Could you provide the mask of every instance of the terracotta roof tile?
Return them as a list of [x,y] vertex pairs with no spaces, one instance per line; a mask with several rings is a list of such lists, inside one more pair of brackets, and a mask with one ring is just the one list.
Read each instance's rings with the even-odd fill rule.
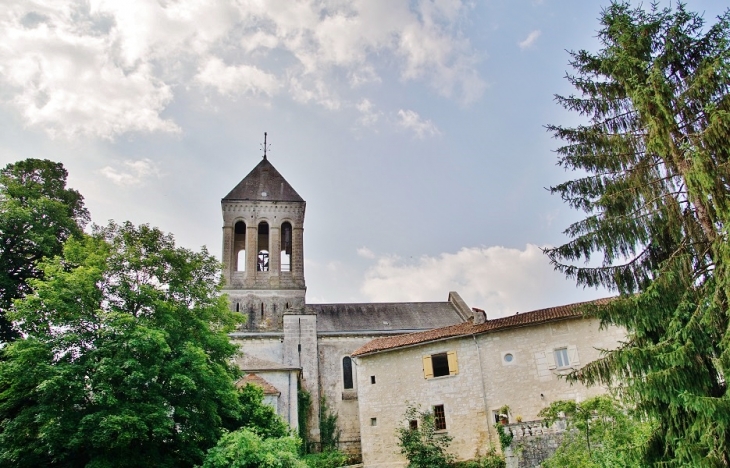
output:
[[472,321],[450,326],[426,331],[375,339],[356,350],[352,355],[359,356],[448,338],[492,332],[506,329],[545,323],[550,321],[576,317],[580,317],[583,313],[582,307],[589,304],[599,305],[607,303],[611,298],[606,298],[592,301],[583,302],[542,309],[486,321],[485,323],[476,325]]
[[256,385],[262,388],[265,395],[274,395],[272,394],[280,395],[281,392],[277,390],[274,386],[269,383],[264,379],[256,374],[250,373],[246,375],[236,383],[237,388],[241,388],[248,384]]

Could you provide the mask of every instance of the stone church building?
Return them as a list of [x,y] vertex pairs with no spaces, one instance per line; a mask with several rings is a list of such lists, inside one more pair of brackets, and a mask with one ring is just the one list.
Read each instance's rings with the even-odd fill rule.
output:
[[605,390],[570,387],[556,375],[599,356],[596,347],[614,348],[623,335],[620,330],[599,330],[597,321],[582,319],[576,305],[526,313],[504,319],[488,320],[483,310],[471,309],[456,292],[447,293],[444,302],[307,304],[305,295],[304,228],[306,202],[264,156],[261,162],[222,199],[224,292],[229,296],[232,309],[248,317],[244,327],[230,335],[242,352],[237,362],[249,381],[264,387],[267,400],[293,428],[298,428],[298,387],[311,394],[311,406],[306,419],[309,441],[319,442],[320,402],[324,401],[329,411],[338,415],[341,450],[364,455],[365,466],[404,466],[404,459],[395,452],[395,427],[400,423],[408,401],[440,411],[460,458],[470,458],[494,442],[491,432],[494,411],[506,404],[524,418],[535,418],[539,409],[554,400],[565,397],[581,399]]

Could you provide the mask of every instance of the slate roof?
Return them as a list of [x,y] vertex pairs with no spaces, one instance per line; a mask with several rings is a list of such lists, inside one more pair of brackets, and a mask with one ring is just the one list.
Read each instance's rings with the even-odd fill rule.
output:
[[262,388],[265,395],[280,395],[281,393],[279,390],[264,379],[256,374],[251,373],[244,376],[243,378],[236,382],[236,387],[241,388],[248,384],[256,385]]
[[443,339],[498,331],[507,329],[533,325],[571,318],[577,318],[583,315],[582,306],[590,304],[598,305],[607,303],[611,298],[605,298],[596,300],[542,309],[487,321],[482,324],[475,325],[472,321],[426,331],[388,337],[374,339],[351,354],[355,356],[360,356]]
[[265,201],[305,202],[294,189],[267,159],[262,159],[262,161],[223,198],[222,201],[238,201],[242,200]]
[[465,322],[451,302],[423,302],[409,303],[359,303],[323,304],[306,304],[306,313],[317,314],[317,332],[389,331],[394,330],[422,330],[443,327]]
[[287,370],[298,369],[298,368],[281,364],[271,361],[259,358],[246,353],[236,358],[235,361],[239,368],[244,371],[266,371]]

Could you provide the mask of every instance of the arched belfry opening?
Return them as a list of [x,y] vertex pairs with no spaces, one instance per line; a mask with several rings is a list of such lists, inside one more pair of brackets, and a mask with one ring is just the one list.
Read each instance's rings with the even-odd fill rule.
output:
[[293,233],[292,226],[288,221],[281,224],[281,247],[280,260],[281,264],[280,267],[282,272],[291,272],[292,248],[292,237]]
[[231,299],[231,309],[247,315],[249,319],[247,326],[249,330],[266,331],[283,329],[283,315],[301,312],[305,308],[304,245],[303,238],[306,203],[271,163],[268,159],[262,159],[221,201],[223,247],[222,252],[224,290]]
[[257,271],[269,271],[269,263],[270,259],[269,253],[270,249],[269,240],[269,224],[263,220],[258,226],[258,246]]
[[246,224],[242,221],[235,222],[234,231],[234,243],[236,263],[235,266],[235,271],[245,271],[246,261]]

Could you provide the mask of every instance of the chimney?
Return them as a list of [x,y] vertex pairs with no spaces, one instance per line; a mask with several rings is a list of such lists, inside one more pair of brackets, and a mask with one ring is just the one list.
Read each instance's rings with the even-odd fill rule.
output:
[[472,308],[473,314],[473,323],[476,325],[482,324],[486,322],[486,314],[484,310],[477,308]]

